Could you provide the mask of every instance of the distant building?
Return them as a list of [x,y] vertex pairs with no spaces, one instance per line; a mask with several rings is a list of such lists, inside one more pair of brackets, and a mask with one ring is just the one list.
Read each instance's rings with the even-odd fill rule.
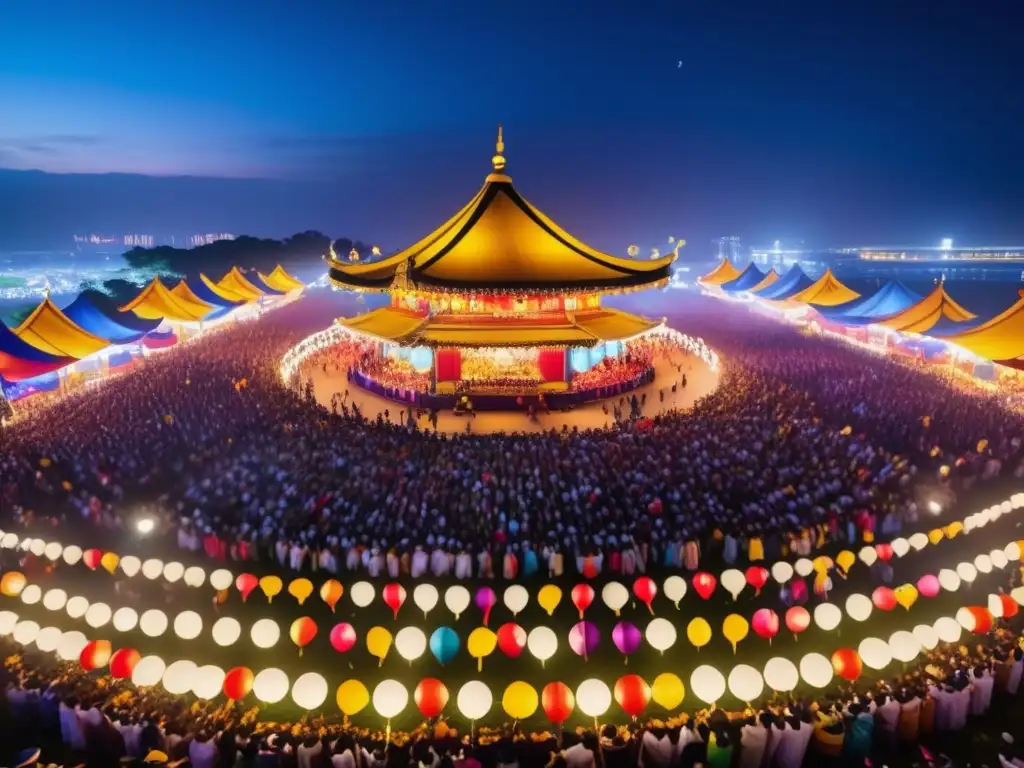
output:
[[73,235],[74,243],[81,245],[112,245],[120,242],[120,239],[114,236],[92,234],[86,235]]
[[154,243],[154,236],[146,234],[125,234],[123,240],[123,245],[130,248],[133,247],[153,248]]
[[855,260],[862,261],[937,262],[978,262],[982,261],[1003,262],[1024,261],[1024,246],[988,246],[962,247],[954,246],[952,239],[944,238],[938,246],[896,247],[800,248],[784,248],[777,240],[771,248],[753,248],[750,253],[752,261],[760,265],[786,267],[798,262],[832,265],[838,262]]
[[745,261],[747,257],[746,249],[742,246],[740,238],[736,236],[729,236],[715,239],[711,242],[716,248],[716,255],[718,262],[728,258],[730,262],[734,264]]
[[208,245],[221,240],[235,240],[235,235],[228,233],[209,233],[207,234],[194,234],[189,237],[189,247],[196,247],[204,245]]

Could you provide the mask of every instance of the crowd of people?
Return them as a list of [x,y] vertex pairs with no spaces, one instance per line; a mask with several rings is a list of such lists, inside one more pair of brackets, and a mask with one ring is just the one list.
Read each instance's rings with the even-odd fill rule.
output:
[[571,383],[573,391],[588,391],[610,386],[631,380],[651,369],[657,347],[654,343],[642,340],[627,344],[625,353],[620,357],[607,357],[591,368],[581,372],[573,372]]

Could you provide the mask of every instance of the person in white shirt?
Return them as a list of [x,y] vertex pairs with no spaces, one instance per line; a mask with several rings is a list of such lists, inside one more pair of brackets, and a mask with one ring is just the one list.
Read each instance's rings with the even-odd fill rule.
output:
[[413,553],[411,563],[411,575],[413,579],[418,579],[423,577],[427,572],[429,564],[429,559],[427,554],[421,546],[418,544]]
[[466,551],[460,551],[456,557],[455,570],[455,578],[462,580],[472,578],[472,558]]
[[1019,687],[1024,669],[1024,650],[1018,647],[1013,649],[1012,659],[1013,659],[1006,689],[1009,694],[1016,695]]
[[929,686],[929,694],[935,703],[934,727],[937,732],[951,730],[954,717],[954,705],[952,689],[942,684]]
[[321,740],[314,734],[309,734],[303,740],[296,750],[296,754],[297,768],[312,768],[314,761],[323,751],[323,745]]
[[644,731],[641,741],[641,749],[637,764],[642,768],[666,768],[673,764],[676,746],[672,742],[664,728],[652,728]]
[[741,728],[740,735],[740,752],[737,764],[739,768],[759,768],[763,760],[767,745],[768,737],[768,729],[755,717],[750,717]]
[[956,689],[953,695],[954,706],[953,707],[953,717],[950,727],[954,730],[961,730],[966,727],[971,705],[971,698],[972,688],[968,680],[960,672],[960,677],[957,682]]
[[992,692],[994,684],[994,679],[990,672],[983,666],[978,666],[972,672],[971,714],[977,716],[984,715],[988,710],[991,704]]
[[781,768],[798,768],[802,766],[807,749],[814,730],[807,713],[802,713],[801,717],[791,717],[786,720],[775,756],[776,763]]
[[593,733],[587,732],[583,737],[581,742],[561,752],[561,755],[566,762],[567,768],[594,768],[597,764],[595,756],[599,747],[596,737]]
[[342,734],[333,746],[331,761],[332,768],[357,768],[356,747],[354,740],[349,734]]

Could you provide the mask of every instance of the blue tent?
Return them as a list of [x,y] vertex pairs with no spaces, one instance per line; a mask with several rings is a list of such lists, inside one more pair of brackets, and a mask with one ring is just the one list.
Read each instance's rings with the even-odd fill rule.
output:
[[799,265],[794,265],[783,277],[755,294],[759,298],[774,300],[783,300],[791,297],[811,286],[814,282],[802,270]]
[[271,286],[263,280],[262,275],[255,271],[246,278],[255,286],[261,290],[266,294],[272,296],[280,296],[286,293]]
[[0,377],[0,387],[5,398],[11,403],[37,393],[54,391],[60,388],[60,376],[56,371],[16,382],[9,382]]
[[62,310],[72,321],[85,330],[114,344],[126,344],[135,342],[159,326],[161,319],[143,319],[130,312],[120,312],[115,302],[102,294],[92,291],[81,293],[71,304]]
[[902,311],[920,302],[923,297],[908,288],[899,281],[892,279],[872,294],[838,306],[818,308],[819,313],[831,320],[851,325],[866,324],[877,318],[885,317]]
[[[216,307],[222,307],[233,308],[245,304],[244,300],[234,301],[225,298],[215,293],[207,285],[202,279],[189,286],[193,293],[203,301]],[[211,319],[219,315],[215,311],[208,316],[203,320]]]
[[752,262],[742,272],[738,277],[721,285],[720,288],[727,292],[738,292],[750,290],[758,285],[765,278],[765,273],[760,271]]

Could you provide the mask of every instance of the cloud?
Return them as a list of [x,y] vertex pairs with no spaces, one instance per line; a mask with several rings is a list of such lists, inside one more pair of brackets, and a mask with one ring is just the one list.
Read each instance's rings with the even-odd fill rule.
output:
[[34,136],[0,137],[0,165],[18,167],[42,163],[100,145],[106,140],[101,137],[92,135],[64,134],[43,134]]

